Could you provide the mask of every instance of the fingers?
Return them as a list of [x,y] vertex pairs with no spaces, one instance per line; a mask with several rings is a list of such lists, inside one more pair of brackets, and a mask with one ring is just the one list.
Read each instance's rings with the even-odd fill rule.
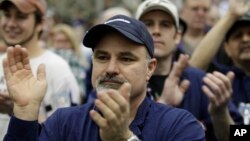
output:
[[12,75],[12,74],[9,67],[10,67],[8,62],[7,58],[4,58],[3,63],[4,76],[6,80],[9,80]]
[[184,70],[187,68],[188,64],[188,59],[189,59],[188,55],[185,55],[181,54],[177,62],[174,63],[173,68],[170,73],[169,75],[169,79],[172,81],[176,82],[174,83],[179,83],[180,78]]
[[189,87],[190,85],[190,81],[188,80],[183,80],[180,84],[180,90],[184,95],[185,93]]
[[23,62],[22,61],[23,59],[21,46],[20,45],[16,45],[14,49],[14,55],[15,59],[14,57],[16,65],[16,69],[19,70],[23,69]]
[[119,125],[125,122],[129,119],[129,101],[130,97],[131,85],[127,83],[126,83],[122,85],[122,86],[118,91],[116,90],[111,89],[102,91],[97,94],[98,99],[95,100],[95,105],[98,109],[102,115],[95,111],[90,112],[91,116],[93,119],[99,126],[104,128],[107,124],[114,125],[111,127],[119,127]]
[[233,72],[229,72],[225,75],[219,72],[215,71],[214,73],[213,71],[214,76],[216,76],[220,81],[221,79],[222,83],[220,83],[219,87],[221,87],[225,89],[226,90],[230,91],[232,94],[232,83],[234,78],[234,74]]
[[9,68],[11,72],[12,73],[16,72],[17,69],[14,55],[14,48],[12,47],[8,47],[7,50],[7,57]]
[[[46,76],[45,65],[44,64],[40,64],[38,67],[37,72],[37,79],[41,81],[46,80]],[[26,67],[30,66],[28,63]]]
[[213,74],[208,73],[204,78],[203,80],[206,85],[207,86],[203,86],[202,89],[204,92],[209,98],[211,102],[217,106],[221,105],[219,104],[224,104],[224,106],[226,102],[227,103],[231,96],[232,92],[231,81],[233,80],[234,74],[231,72],[227,74],[227,76],[222,74],[218,72],[213,72]]
[[101,112],[99,113],[96,111],[90,112],[91,116],[96,123],[101,128],[105,128],[109,125],[112,125],[112,127],[118,127],[120,123],[119,120],[121,120],[123,118],[121,110],[118,104],[113,101],[106,93],[100,93],[102,94],[98,94],[98,99],[95,100],[95,104],[96,108]]
[[233,82],[235,75],[234,73],[230,71],[231,72],[229,72],[225,75],[230,79],[231,83]]
[[23,67],[26,69],[31,70],[30,64],[29,61],[28,53],[26,48],[21,48],[22,55],[22,59]]
[[10,68],[6,70],[8,71],[8,70],[12,73],[17,72],[15,71],[20,70],[24,68],[26,69],[30,69],[28,54],[26,49],[21,47],[20,45],[16,45],[15,47],[8,47],[7,50],[7,61],[4,62],[5,67],[9,67]]
[[[222,92],[221,86],[222,87],[225,87],[222,81],[212,74],[208,73],[204,79],[203,79],[204,81],[215,94],[221,94]],[[226,88],[222,88],[224,89]]]
[[101,128],[103,128],[107,127],[107,120],[102,117],[97,111],[93,110],[92,110],[89,112],[90,116],[95,123]]
[[119,90],[119,93],[128,101],[126,102],[130,102],[130,97],[131,89],[131,85],[128,83],[124,83]]
[[203,92],[207,95],[207,96],[210,102],[214,105],[218,106],[219,104],[219,103],[216,97],[212,91],[206,86],[205,85],[203,86],[202,87]]

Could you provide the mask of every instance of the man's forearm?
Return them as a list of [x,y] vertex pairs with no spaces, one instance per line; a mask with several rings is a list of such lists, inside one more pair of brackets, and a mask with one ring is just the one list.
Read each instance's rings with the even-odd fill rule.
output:
[[196,48],[190,59],[190,64],[195,67],[205,70],[206,70],[209,65],[214,57],[218,51],[225,36],[230,27],[231,27],[236,20],[238,18],[233,15],[229,13],[228,13],[213,27],[212,28],[205,36]]
[[229,141],[230,131],[230,125],[231,125],[235,124],[229,113],[228,107],[224,112],[213,114],[211,114],[211,118],[214,129],[215,137],[216,135],[217,140],[222,141]]

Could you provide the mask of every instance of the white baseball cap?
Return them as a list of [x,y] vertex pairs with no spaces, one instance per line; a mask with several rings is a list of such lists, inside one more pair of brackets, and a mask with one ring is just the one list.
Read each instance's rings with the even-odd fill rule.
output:
[[169,0],[146,0],[140,4],[137,9],[135,17],[136,19],[140,19],[142,15],[150,11],[155,10],[160,10],[164,11],[168,13],[172,16],[175,21],[175,25],[178,29],[179,27],[179,20],[178,11],[176,5],[175,5]]

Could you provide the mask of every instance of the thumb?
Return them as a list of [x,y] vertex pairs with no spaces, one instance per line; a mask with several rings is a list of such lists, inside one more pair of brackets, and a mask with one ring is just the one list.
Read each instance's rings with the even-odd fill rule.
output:
[[41,64],[38,66],[37,73],[37,78],[40,82],[41,81],[46,79],[46,77],[45,64]]
[[235,75],[232,71],[229,72],[225,75],[231,80],[229,81],[233,82]]
[[130,101],[131,87],[131,85],[127,82],[126,82],[120,87],[119,92],[129,103]]
[[190,81],[188,80],[183,80],[180,85],[180,89],[183,94],[186,92],[190,85]]

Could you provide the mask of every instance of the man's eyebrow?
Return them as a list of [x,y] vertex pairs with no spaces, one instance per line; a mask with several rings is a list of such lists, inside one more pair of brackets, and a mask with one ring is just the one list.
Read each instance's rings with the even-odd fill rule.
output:
[[107,52],[102,50],[98,50],[94,51],[94,54],[107,54]]
[[145,19],[143,19],[140,21],[147,22],[152,22],[153,20],[149,18]]
[[131,52],[127,51],[129,52],[123,52],[119,53],[120,55],[125,56],[137,56]]

